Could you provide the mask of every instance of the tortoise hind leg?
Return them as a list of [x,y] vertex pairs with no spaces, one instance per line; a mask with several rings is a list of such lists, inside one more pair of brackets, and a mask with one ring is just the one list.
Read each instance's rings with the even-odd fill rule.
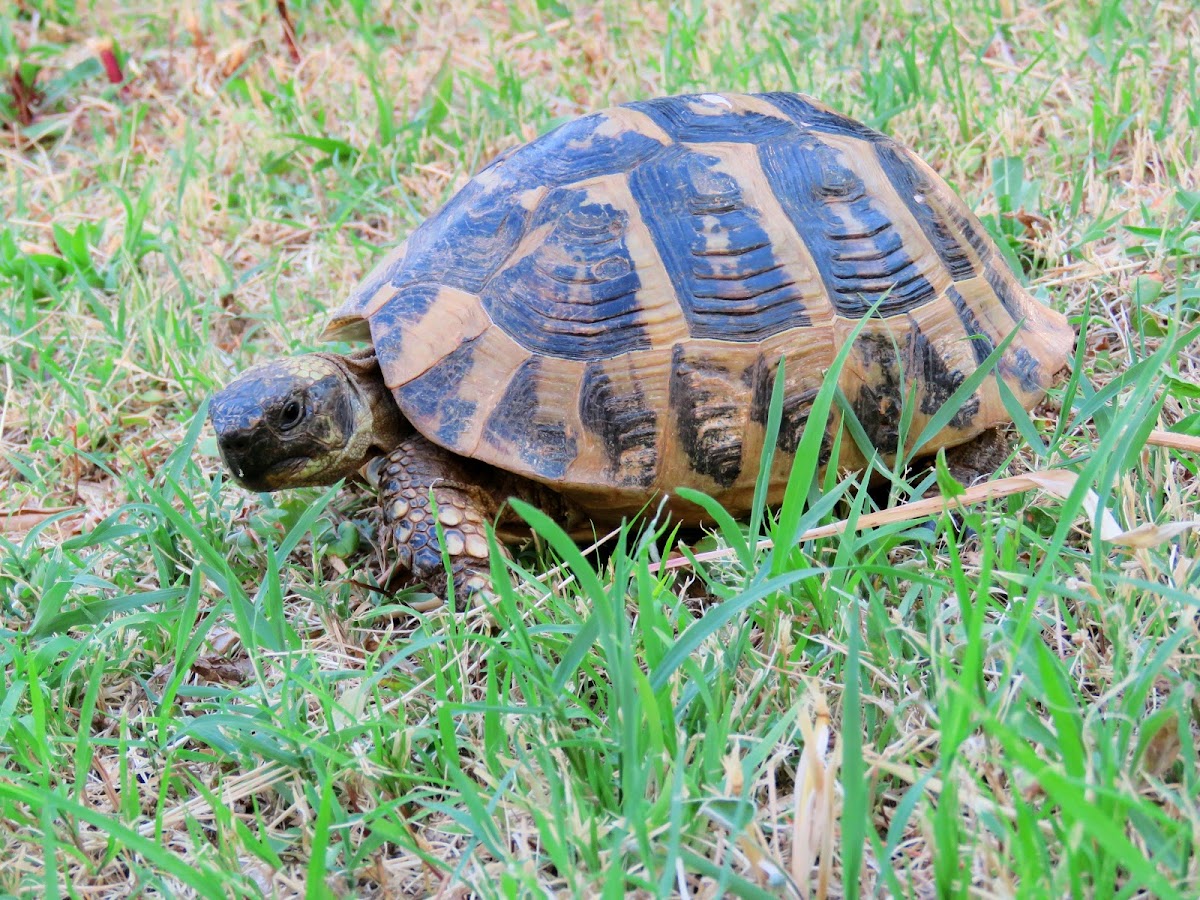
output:
[[996,472],[1010,456],[1014,442],[1009,432],[1002,427],[994,427],[986,430],[966,443],[951,448],[946,451],[947,468],[952,476],[963,485],[970,486],[984,480]]

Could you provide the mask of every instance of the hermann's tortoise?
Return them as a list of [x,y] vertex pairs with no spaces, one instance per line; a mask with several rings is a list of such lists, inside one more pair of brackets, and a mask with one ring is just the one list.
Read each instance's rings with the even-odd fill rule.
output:
[[[506,524],[505,497],[524,496],[566,523],[611,522],[682,486],[706,491],[735,514],[747,512],[758,468],[775,369],[785,359],[783,414],[769,497],[780,499],[812,400],[840,344],[876,304],[840,375],[840,386],[876,448],[896,452],[902,402],[914,403],[910,433],[915,436],[958,386],[1017,327],[994,372],[923,451],[957,445],[1008,419],[996,383],[998,376],[1026,409],[1040,399],[1074,342],[1070,325],[1023,290],[977,219],[928,166],[894,141],[801,95],[773,94],[684,96],[632,103],[575,120],[489,164],[375,269],[332,318],[326,337],[369,340],[373,348],[349,356],[319,353],[267,363],[243,374],[213,399],[210,412],[224,459],[238,482],[253,491],[332,483],[373,460],[387,530],[397,562],[440,594],[447,584],[429,499],[432,491],[459,592],[481,589],[487,577],[485,522]],[[862,464],[855,442],[846,439],[838,465]],[[686,521],[698,519],[699,510],[675,498],[671,508]]]

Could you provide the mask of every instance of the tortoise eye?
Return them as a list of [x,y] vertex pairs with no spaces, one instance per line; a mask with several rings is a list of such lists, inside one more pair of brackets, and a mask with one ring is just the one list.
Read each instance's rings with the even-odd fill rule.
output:
[[304,408],[303,404],[297,399],[290,399],[281,412],[279,423],[281,428],[285,430],[289,430],[299,425],[303,418]]

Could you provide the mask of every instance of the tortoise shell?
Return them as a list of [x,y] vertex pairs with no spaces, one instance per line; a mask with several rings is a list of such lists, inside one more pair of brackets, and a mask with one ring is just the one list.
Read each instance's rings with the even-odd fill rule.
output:
[[[600,517],[637,511],[651,494],[685,485],[706,491],[734,511],[746,509],[752,497],[776,366],[784,358],[786,388],[771,499],[780,497],[813,399],[837,350],[865,314],[878,303],[840,375],[840,385],[873,443],[886,454],[896,453],[901,404],[913,398],[912,436],[1012,329],[1020,329],[993,374],[925,450],[956,445],[1007,419],[994,377],[998,375],[1027,409],[1039,400],[1071,348],[1074,336],[1064,317],[1042,306],[1021,287],[978,220],[933,170],[897,142],[800,94],[683,96],[632,103],[577,119],[491,162],[377,267],[333,316],[326,337],[371,337],[387,384],[404,414],[423,435],[451,451],[551,485]],[[853,440],[844,440],[840,465],[864,462]]]

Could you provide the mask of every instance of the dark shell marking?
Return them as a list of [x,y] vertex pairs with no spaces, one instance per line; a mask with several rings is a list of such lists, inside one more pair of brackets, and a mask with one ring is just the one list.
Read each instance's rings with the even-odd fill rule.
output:
[[[966,377],[960,370],[949,370],[943,356],[914,321],[905,335],[871,332],[860,335],[854,348],[870,375],[861,386],[852,403],[853,411],[874,445],[886,453],[895,453],[898,448],[898,427],[907,392],[920,393],[919,411],[928,417],[937,413]],[[981,406],[981,398],[976,394],[968,398],[951,417],[949,424],[955,428],[969,428],[973,424]]]
[[585,189],[561,189],[551,192],[537,208],[531,228],[550,227],[543,240],[528,254],[490,280],[480,299],[492,320],[523,346],[535,352],[565,358],[609,357],[651,346],[639,319],[640,308],[636,294],[641,285],[626,243],[627,215],[610,204],[590,202]]
[[976,273],[971,258],[945,221],[930,204],[929,199],[934,189],[923,171],[903,155],[905,151],[893,144],[880,142],[874,146],[877,159],[903,202],[919,225],[923,233],[954,281],[960,281],[975,277]]
[[422,319],[432,306],[439,292],[438,286],[434,284],[412,284],[395,291],[391,300],[381,306],[372,318],[372,332],[377,355],[382,360],[401,357],[406,334]]
[[790,137],[796,130],[794,124],[786,119],[750,111],[727,108],[707,100],[704,95],[692,95],[629,103],[629,107],[644,113],[675,141],[681,143],[728,142],[753,144],[773,139]]
[[662,149],[662,142],[635,130],[623,130],[612,133],[614,112],[601,112],[588,115],[562,125],[530,144],[511,152],[493,171],[502,172],[506,182],[527,189],[536,185],[557,186],[629,172]]
[[536,142],[506,153],[483,170],[411,236],[406,257],[391,283],[397,286],[409,283],[436,283],[478,293],[514,252],[521,237],[530,230],[532,214],[517,199],[523,191],[628,171],[662,147],[659,142],[633,131],[611,136],[597,133],[608,117],[600,113],[565,124]]
[[811,254],[837,313],[847,318],[862,318],[878,300],[878,314],[887,317],[903,314],[933,299],[937,294],[915,264],[887,211],[866,190],[862,178],[842,163],[838,152],[812,135],[800,133],[796,140],[759,145],[758,152],[760,162],[774,193]]
[[951,286],[947,291],[947,295],[952,303],[969,341],[977,364],[982,364],[995,349],[995,344],[990,336],[981,326],[975,314],[957,288]]
[[529,466],[551,478],[561,478],[576,455],[576,441],[561,421],[553,421],[554,410],[540,410],[539,395],[541,359],[534,357],[525,362],[513,375],[502,397],[488,418],[484,428],[485,436],[494,444],[512,451]]
[[691,335],[734,341],[755,341],[794,327],[810,324],[803,302],[803,295],[775,254],[765,218],[733,176],[721,170],[719,158],[676,145],[630,174],[630,188],[678,295]]
[[751,392],[750,421],[765,426],[768,420],[771,399],[774,386],[774,372],[768,366],[764,357],[760,354],[753,364],[744,371],[742,377],[742,382]]
[[1019,323],[1024,316],[1021,302],[1015,290],[1016,286],[1011,276],[998,270],[993,262],[989,261],[984,267],[984,275],[985,279],[1003,306],[1015,323]]
[[423,374],[396,389],[395,393],[403,407],[409,410],[411,416],[422,421],[440,421],[435,433],[439,441],[446,445],[454,445],[475,412],[476,403],[458,397],[458,387],[474,365],[474,341],[466,341]]
[[[808,421],[812,405],[818,393],[817,387],[784,394],[779,430],[776,440],[776,447],[786,454],[794,455],[799,444]],[[750,421],[766,427],[777,367],[768,367],[764,358],[760,356],[743,374],[742,381],[753,392],[750,407]],[[828,462],[831,450],[831,436],[827,431],[822,443],[821,464]]]
[[720,363],[702,358],[687,360],[685,347],[677,344],[673,350],[669,402],[676,417],[678,434],[692,469],[711,478],[721,487],[730,487],[741,473],[744,435],[748,410],[743,393],[736,390],[737,381]]
[[1022,347],[1013,352],[1015,363],[1010,363],[1005,359],[1000,364],[1001,371],[1016,378],[1021,389],[1027,393],[1039,393],[1045,389],[1042,379],[1042,368],[1039,363],[1026,348]]
[[[934,290],[912,258],[884,203],[867,192],[862,177],[844,163],[844,153],[821,141],[821,133],[871,140],[882,166],[955,279],[974,274],[954,236],[929,205],[910,200],[926,177],[881,134],[791,95],[766,95],[780,115],[725,108],[700,96],[631,103],[678,143],[669,145],[635,132],[614,130],[610,114],[595,114],[568,124],[495,162],[414,235],[394,285],[431,281],[479,293],[490,319],[532,352],[569,359],[603,359],[650,347],[651,340],[639,318],[641,281],[629,249],[629,212],[603,200],[606,181],[626,178],[639,215],[668,274],[692,337],[751,342],[811,323],[802,290],[774,254],[776,235],[783,222],[773,221],[717,157],[697,149],[707,143],[741,144],[755,151],[774,196],[814,262],[836,311],[847,318],[861,318],[878,299],[883,317],[906,313],[934,298]],[[415,307],[395,323],[413,325],[429,298],[404,293],[385,306]],[[539,186],[545,191],[530,212],[514,198]],[[524,256],[514,256],[522,239],[543,230],[543,235]],[[971,241],[969,224],[959,226]],[[374,330],[391,335],[382,323]]]
[[644,395],[635,383],[624,393],[619,391],[600,363],[593,362],[587,365],[580,389],[579,412],[582,425],[602,440],[609,471],[619,485],[646,487],[653,483],[658,463],[657,415],[646,406]]
[[[947,216],[955,227],[963,234],[968,244],[975,252],[981,262],[986,262],[993,254],[993,249],[988,238],[981,234],[964,209],[958,204],[943,201],[942,205]],[[943,194],[943,190],[939,189],[936,193]]]
[[[416,284],[446,285],[477,294],[487,281],[511,254],[527,229],[529,214],[519,203],[514,202],[514,195],[525,187],[514,178],[503,178],[493,186],[473,179],[437,213],[410,236],[407,255],[391,283],[398,288]],[[406,291],[401,303],[409,303]]]
[[866,366],[873,369],[872,374],[860,387],[851,404],[854,414],[875,447],[887,454],[896,454],[899,442],[899,427],[904,396],[900,364],[892,337],[886,334],[864,333],[857,339],[855,350]]
[[530,145],[507,150],[489,164],[409,237],[407,252],[389,271],[373,274],[355,296],[361,304],[365,294],[387,289],[386,285],[400,289],[387,305],[411,305],[409,289],[412,285],[445,285],[478,294],[516,249],[519,241],[530,228],[531,212],[517,200],[523,192],[545,185],[549,186],[627,171],[662,147],[660,142],[631,130],[613,136],[596,133],[608,122],[608,114],[600,113],[569,122]]
[[801,128],[837,135],[843,135],[874,143],[878,142],[891,143],[891,138],[864,124],[832,110],[815,104],[801,95],[778,92],[768,92],[757,96],[769,102]]
[[[816,387],[794,394],[786,395],[783,404],[779,434],[776,443],[777,448],[788,454],[795,454],[809,420],[812,406],[819,392]],[[832,446],[832,435],[827,429],[822,439],[819,461],[822,466],[830,461]]]
[[[919,386],[923,386],[924,390],[919,410],[927,416],[936,414],[966,378],[961,370],[949,370],[942,355],[914,322],[908,337],[909,358],[916,367]],[[967,428],[972,424],[980,408],[981,400],[977,395],[972,395],[961,405],[951,418],[949,424],[957,428]]]

